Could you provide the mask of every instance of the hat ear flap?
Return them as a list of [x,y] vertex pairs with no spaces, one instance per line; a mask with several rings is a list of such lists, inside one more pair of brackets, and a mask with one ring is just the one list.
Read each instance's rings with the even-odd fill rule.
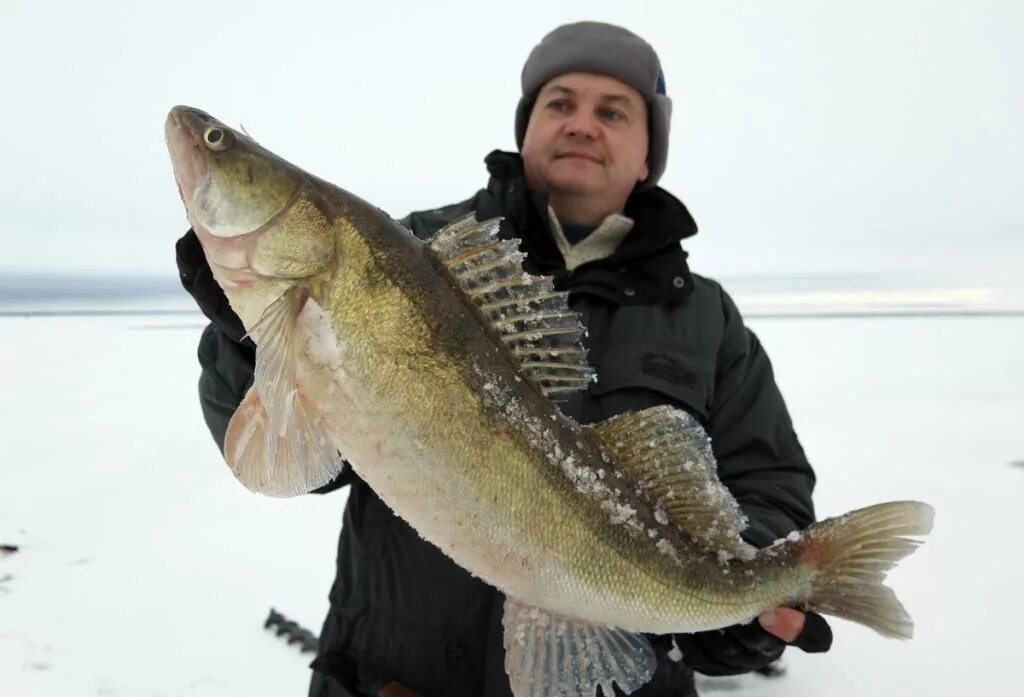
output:
[[644,181],[638,185],[638,190],[654,189],[665,170],[667,161],[672,104],[671,99],[664,95],[656,94],[648,104],[649,114],[649,139],[647,163],[649,170],[649,174]]
[[521,151],[523,144],[528,124],[535,100],[535,94],[531,99],[525,96],[520,99],[516,109],[514,126],[515,130],[515,137],[517,148]]

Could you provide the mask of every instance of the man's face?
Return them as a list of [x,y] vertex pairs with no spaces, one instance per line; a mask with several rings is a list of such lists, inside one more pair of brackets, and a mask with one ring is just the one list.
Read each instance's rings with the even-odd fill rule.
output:
[[572,196],[602,197],[618,206],[622,206],[636,184],[648,176],[648,129],[647,106],[640,92],[614,78],[590,73],[571,73],[552,79],[541,88],[530,116],[521,151],[527,183],[531,189]]

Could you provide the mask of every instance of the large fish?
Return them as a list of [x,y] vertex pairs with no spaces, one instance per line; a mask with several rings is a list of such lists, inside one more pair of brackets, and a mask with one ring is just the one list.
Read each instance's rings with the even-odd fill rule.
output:
[[598,685],[609,695],[613,681],[627,694],[650,679],[656,659],[643,633],[695,632],[745,622],[775,606],[795,606],[857,621],[889,637],[911,637],[912,621],[882,578],[931,528],[933,511],[921,502],[879,504],[816,524],[762,551],[740,539],[745,522],[735,501],[718,479],[709,441],[699,424],[682,411],[660,406],[584,428],[559,412],[556,400],[594,380],[579,341],[584,329],[549,280],[524,274],[517,240],[499,240],[496,221],[459,220],[423,243],[380,209],[282,159],[200,110],[176,106],[166,120],[166,137],[184,206],[217,279],[257,346],[255,382],[229,424],[224,458],[246,487],[275,496],[299,495],[325,483],[339,472],[344,458],[393,510],[460,565],[506,594],[504,625],[507,671],[516,696],[593,695]]

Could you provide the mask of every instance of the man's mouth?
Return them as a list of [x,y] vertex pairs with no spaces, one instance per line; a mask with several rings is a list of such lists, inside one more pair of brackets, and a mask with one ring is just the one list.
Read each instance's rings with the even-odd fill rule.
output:
[[592,154],[579,151],[566,151],[556,155],[556,159],[580,159],[589,161],[597,164],[601,164],[601,159]]

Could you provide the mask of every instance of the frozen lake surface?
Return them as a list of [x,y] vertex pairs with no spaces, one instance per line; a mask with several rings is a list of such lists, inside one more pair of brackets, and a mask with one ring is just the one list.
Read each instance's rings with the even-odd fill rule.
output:
[[[274,697],[305,694],[310,658],[261,628],[271,606],[318,632],[333,574],[336,539],[345,493],[273,501],[250,493],[233,479],[206,430],[196,400],[198,313],[166,316],[0,317],[0,414],[5,425],[0,473],[0,544],[17,545],[19,552],[0,556],[0,694],[24,697],[83,695]],[[750,319],[772,358],[799,434],[820,478],[816,501],[822,518],[882,500],[916,498],[937,507],[936,529],[928,542],[889,577],[917,622],[917,637],[911,642],[893,642],[836,619],[834,650],[818,657],[788,652],[783,678],[754,677],[702,681],[704,693],[759,697],[862,697],[866,695],[1020,695],[1016,664],[1024,565],[1018,553],[1024,528],[1017,511],[1024,484],[1024,317],[854,318],[850,319]]]

